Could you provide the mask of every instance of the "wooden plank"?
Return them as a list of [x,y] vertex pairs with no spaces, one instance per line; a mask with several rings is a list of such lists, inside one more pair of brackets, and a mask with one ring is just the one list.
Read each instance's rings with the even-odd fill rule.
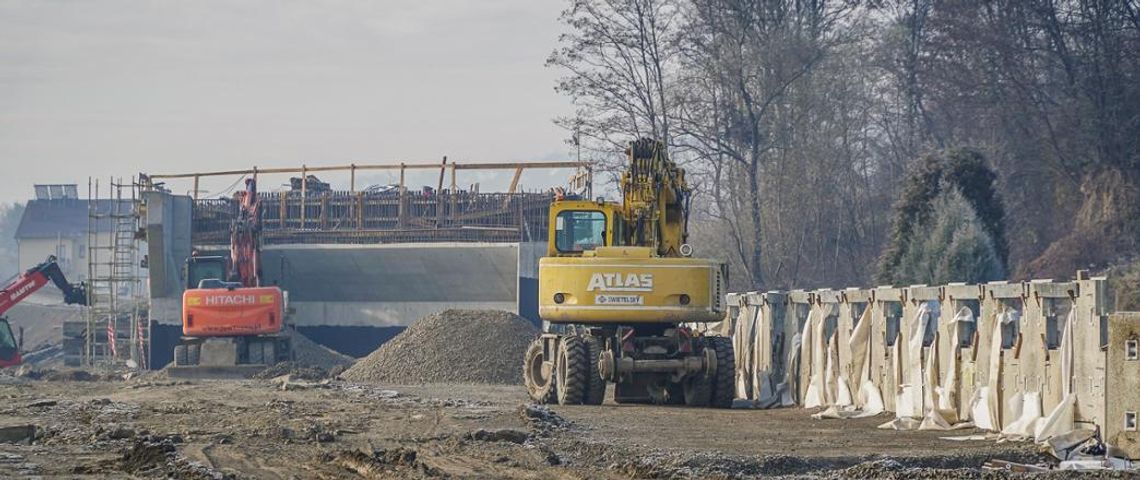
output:
[[[321,172],[367,170],[395,170],[416,169],[432,169],[439,168],[439,163],[395,163],[393,164],[368,164],[360,165],[354,164],[339,166],[291,167],[271,168],[254,168],[242,170],[233,170],[187,173],[161,174],[148,174],[150,179],[187,179],[201,177],[247,175],[256,173],[261,174],[289,174],[307,172]],[[479,163],[454,164],[457,170],[484,170],[528,168],[535,169],[545,169],[591,167],[590,162],[568,161],[542,161],[540,162],[515,162],[499,163],[495,162]]]
[[516,169],[507,192],[509,194],[515,193],[520,179],[523,172],[523,167],[518,167]]

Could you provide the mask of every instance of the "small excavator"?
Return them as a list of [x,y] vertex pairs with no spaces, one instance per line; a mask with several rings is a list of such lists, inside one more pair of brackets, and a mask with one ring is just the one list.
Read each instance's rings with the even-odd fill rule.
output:
[[174,366],[167,370],[173,376],[244,377],[292,357],[290,337],[283,334],[287,310],[287,294],[279,286],[261,286],[261,224],[260,205],[254,179],[246,179],[244,190],[236,194],[237,214],[231,225],[230,257],[194,255],[187,259],[184,272],[186,289],[183,294],[182,311],[182,337],[174,350]]
[[549,327],[527,350],[524,360],[524,379],[530,397],[538,403],[581,404],[602,404],[607,383],[615,383],[614,400],[619,403],[659,403],[730,408],[734,395],[734,354],[730,338],[703,336],[686,325],[719,321],[724,317],[723,295],[728,273],[725,263],[693,257],[693,247],[686,243],[690,193],[683,171],[667,155],[663,143],[646,138],[632,142],[627,151],[629,164],[621,179],[622,202],[556,196],[550,210],[548,251],[539,264],[539,314]]
[[27,298],[51,282],[63,293],[65,304],[88,305],[86,286],[82,283],[74,284],[68,282],[59,265],[55,256],[49,256],[46,261],[27,270],[0,291],[0,368],[21,365],[23,361],[21,351],[23,340],[22,330],[19,338],[14,336],[10,325],[4,314],[14,306]]

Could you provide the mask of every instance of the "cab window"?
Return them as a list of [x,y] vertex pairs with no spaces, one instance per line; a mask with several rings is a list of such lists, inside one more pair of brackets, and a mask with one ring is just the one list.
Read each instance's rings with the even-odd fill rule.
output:
[[0,327],[0,349],[16,349],[16,341],[15,337],[11,336],[11,327],[8,326],[8,324],[2,324]]
[[619,216],[615,215],[613,224],[612,243],[616,246],[622,246],[626,245],[625,239],[627,230],[625,221]]
[[188,264],[188,276],[186,289],[195,289],[200,288],[200,284],[202,280],[211,279],[216,279],[222,281],[226,281],[225,266],[225,261],[221,258],[199,258],[191,260]]
[[558,251],[564,253],[581,252],[605,245],[605,235],[606,221],[605,214],[600,211],[562,211],[556,218],[556,240],[555,244]]
[[9,358],[9,354],[17,349],[17,344],[16,340],[13,336],[11,329],[7,323],[0,323],[0,350],[3,354],[0,358]]

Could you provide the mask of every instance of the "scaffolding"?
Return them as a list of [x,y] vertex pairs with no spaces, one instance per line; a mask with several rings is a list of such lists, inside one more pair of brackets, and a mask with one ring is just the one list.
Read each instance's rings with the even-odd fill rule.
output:
[[83,359],[84,365],[125,365],[135,368],[146,368],[148,340],[145,275],[140,265],[141,238],[139,234],[141,222],[138,183],[133,180],[129,183],[113,179],[107,183],[107,198],[102,198],[100,180],[89,179],[88,189],[87,276],[89,298],[86,314],[85,345]]

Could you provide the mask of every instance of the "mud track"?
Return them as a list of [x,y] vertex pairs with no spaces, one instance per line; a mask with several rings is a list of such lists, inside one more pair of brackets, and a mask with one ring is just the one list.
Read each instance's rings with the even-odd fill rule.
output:
[[529,407],[522,387],[473,385],[367,386],[335,381],[327,384],[301,383],[285,390],[270,380],[184,382],[148,376],[124,382],[35,381],[8,377],[0,385],[0,426],[35,425],[38,431],[32,444],[0,444],[0,478],[32,476],[79,478],[606,478],[737,478],[783,476],[800,477],[904,477],[951,478],[980,476],[979,466],[987,459],[1034,460],[1039,458],[1027,445],[940,441],[938,433],[875,430],[884,418],[843,421],[810,419],[805,410],[743,411],[619,405],[560,407]]

